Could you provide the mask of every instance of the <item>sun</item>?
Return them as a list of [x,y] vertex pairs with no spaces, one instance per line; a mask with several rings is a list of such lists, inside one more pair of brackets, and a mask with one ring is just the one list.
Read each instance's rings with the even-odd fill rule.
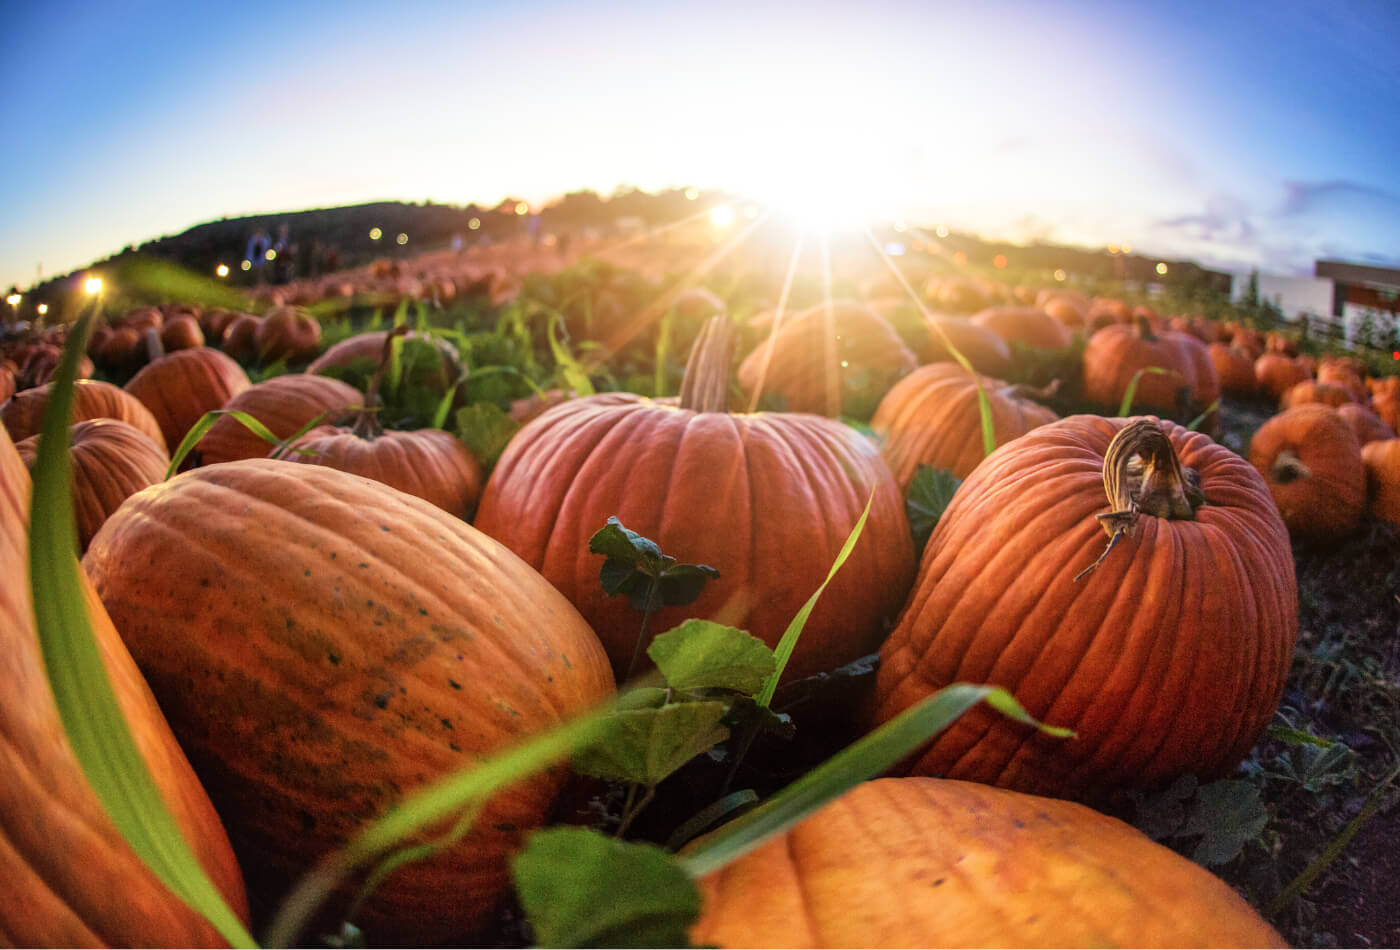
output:
[[755,199],[763,203],[776,222],[785,223],[802,234],[823,235],[860,231],[873,225],[887,223],[899,215],[893,195],[900,193],[901,183],[892,179],[889,168],[873,147],[858,148],[850,142],[837,139],[771,155],[768,159],[755,162],[748,187]]

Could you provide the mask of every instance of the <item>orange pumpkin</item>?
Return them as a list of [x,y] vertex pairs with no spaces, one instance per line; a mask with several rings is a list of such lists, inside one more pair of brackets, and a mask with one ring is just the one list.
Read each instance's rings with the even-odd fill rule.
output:
[[1337,407],[1338,413],[1349,423],[1361,446],[1373,441],[1382,441],[1398,437],[1397,433],[1389,426],[1372,410],[1358,403],[1350,402]]
[[[0,857],[0,932],[5,943],[16,946],[221,946],[224,942],[210,924],[169,892],[128,845],[93,792],[65,736],[47,677],[34,623],[30,591],[27,537],[31,480],[7,433],[0,429],[0,659],[6,688],[0,693],[0,760],[6,765],[0,785]],[[140,752],[192,851],[234,912],[247,921],[248,907],[240,872],[219,819],[106,612],[83,577],[89,617],[112,684]]]
[[865,418],[893,382],[919,365],[916,357],[889,324],[862,305],[839,301],[828,307],[824,305],[785,318],[777,330],[753,349],[739,366],[738,379],[746,393],[777,393],[788,411],[814,413],[834,417],[844,414]]
[[[902,492],[906,492],[920,464],[948,470],[962,480],[981,462],[985,454],[976,381],[956,363],[937,363],[923,366],[894,385],[881,402],[871,421],[871,428],[881,440],[881,451]],[[1032,400],[1027,387],[1013,386],[989,377],[980,378],[991,412],[996,442],[999,446],[1059,417],[1056,413]]]
[[[296,879],[411,790],[588,709],[613,691],[605,655],[587,624],[539,575],[489,537],[424,501],[334,469],[256,459],[199,468],[134,496],[103,525],[83,564],[220,810],[244,867],[263,899],[278,900]],[[463,838],[426,859],[402,867],[380,884],[357,919],[372,941],[434,946],[481,927],[509,888],[507,858],[548,815],[565,774],[559,767],[524,780],[488,800]],[[415,838],[415,844],[444,837],[452,820]]]
[[1356,401],[1350,390],[1341,386],[1331,385],[1315,380],[1304,380],[1288,388],[1280,399],[1280,408],[1285,409],[1308,403],[1318,403],[1336,408]]
[[153,339],[152,360],[126,384],[125,390],[146,405],[159,424],[167,446],[178,446],[188,430],[208,411],[222,408],[229,400],[251,386],[251,382],[242,368],[225,353],[206,346],[160,355],[159,340],[148,330],[148,346]]
[[940,314],[930,314],[924,319],[929,331],[929,344],[918,354],[922,363],[934,363],[954,360],[949,344],[965,357],[977,371],[998,377],[1009,372],[1012,366],[1010,351],[1005,341],[994,332],[960,317]]
[[1233,395],[1250,395],[1257,391],[1258,385],[1254,369],[1254,358],[1245,350],[1235,346],[1218,342],[1208,344],[1208,350],[1223,391]]
[[1255,375],[1260,391],[1274,400],[1279,400],[1289,388],[1312,377],[1311,373],[1296,360],[1277,353],[1267,353],[1255,358]]
[[[1107,798],[1119,790],[1148,787],[1182,774],[1224,776],[1246,755],[1275,713],[1297,637],[1296,580],[1287,534],[1262,480],[1242,458],[1203,435],[1164,421],[1073,416],[1033,430],[994,452],[965,480],[927,543],[917,581],[896,627],[882,648],[875,689],[874,720],[882,723],[949,683],[964,681],[1004,686],[1039,719],[1076,730],[1073,740],[1050,739],[987,710],[972,710],[905,765],[917,774],[974,780],[1055,797]],[[1106,529],[1119,530],[1106,554]]]
[[1059,350],[1068,347],[1072,341],[1072,334],[1066,326],[1043,310],[1024,307],[1000,306],[985,309],[972,316],[972,322],[995,333],[1008,343],[1019,343],[1042,349]]
[[690,607],[664,607],[649,618],[648,631],[661,632],[689,617],[709,618],[740,627],[775,646],[791,618],[818,586],[873,493],[871,512],[862,536],[812,614],[785,674],[792,679],[835,668],[875,650],[883,636],[886,619],[897,613],[914,571],[914,552],[901,492],[872,443],[853,429],[825,417],[802,413],[727,413],[728,366],[723,317],[709,322],[691,357],[679,405],[619,392],[572,399],[534,418],[513,437],[488,481],[474,522],[542,572],[591,621],[620,674],[626,672],[638,642],[638,616],[623,597],[608,597],[599,585],[600,556],[587,553],[589,539],[614,516],[684,563],[708,564],[721,572]]
[[315,357],[320,347],[321,327],[315,317],[302,308],[288,306],[275,308],[266,313],[254,332],[254,343],[260,362],[273,362],[281,359],[291,363],[305,362]]
[[1373,516],[1400,528],[1400,438],[1392,438],[1387,440],[1371,442],[1362,447],[1362,458],[1368,481],[1370,503],[1369,510]]
[[[76,381],[73,392],[73,423],[102,418],[118,419],[131,425],[148,436],[164,451],[169,451],[158,421],[138,398],[110,383],[88,379]],[[13,440],[19,441],[36,434],[40,429],[52,390],[50,384],[20,393],[0,408],[0,418]]]
[[[1082,358],[1085,397],[1093,403],[1116,408],[1125,396],[1134,377],[1138,377],[1133,406],[1177,413],[1184,417],[1201,413],[1217,400],[1220,392],[1220,382],[1206,346],[1193,336],[1168,330],[1155,332],[1145,318],[1139,318],[1134,325],[1118,324],[1098,330],[1089,340]],[[1154,367],[1167,372],[1161,373],[1147,372]]]
[[987,308],[993,302],[985,286],[973,278],[958,276],[943,276],[930,279],[925,287],[925,298],[934,310],[947,313],[970,314]]
[[[144,488],[162,481],[169,463],[167,453],[147,435],[129,424],[115,419],[94,419],[77,423],[70,427],[72,466],[72,493],[78,532],[78,551],[85,551],[91,539],[107,518],[127,497]],[[32,468],[37,458],[39,435],[35,434],[19,442],[16,447],[26,466]]]
[[1350,425],[1333,407],[1309,402],[1286,410],[1266,421],[1253,435],[1249,449],[1249,460],[1264,477],[1291,536],[1319,543],[1335,542],[1353,533],[1358,528],[1366,504],[1366,487],[1360,445]]
[[[328,377],[299,374],[288,374],[263,381],[234,396],[221,408],[246,412],[261,422],[279,439],[287,439],[320,415],[328,423],[338,422],[341,411],[364,404],[364,396],[352,386]],[[196,446],[199,464],[209,464],[246,458],[265,458],[273,447],[233,417],[226,416],[217,420]]]
[[220,344],[223,352],[235,360],[248,361],[256,357],[257,353],[256,337],[263,318],[252,314],[237,314],[225,325]]
[[1374,394],[1372,398],[1372,406],[1377,415],[1390,427],[1400,433],[1400,388],[1383,388]]
[[881,779],[859,785],[745,856],[700,879],[701,913],[689,935],[696,946],[745,947],[979,947],[983,946],[1284,947],[1281,936],[1220,879],[1126,824],[1078,804],[1017,793],[974,783],[915,777]]
[[183,314],[167,319],[163,324],[160,336],[163,348],[167,352],[203,346],[205,341],[204,335],[196,317]]

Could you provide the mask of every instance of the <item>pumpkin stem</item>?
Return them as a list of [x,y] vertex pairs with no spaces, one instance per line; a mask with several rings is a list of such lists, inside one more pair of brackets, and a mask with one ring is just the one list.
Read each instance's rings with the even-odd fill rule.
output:
[[1140,339],[1146,342],[1157,342],[1158,338],[1154,332],[1149,321],[1145,315],[1141,314],[1137,314],[1134,318],[1137,327],[1137,331]]
[[148,327],[143,334],[147,354],[148,362],[154,362],[165,355],[165,349],[162,342],[159,330],[153,327]]
[[680,388],[680,407],[698,412],[726,412],[728,407],[729,377],[734,341],[733,325],[727,315],[716,315],[706,321],[691,351]]
[[356,417],[352,425],[352,431],[359,437],[370,441],[383,435],[384,431],[378,420],[380,404],[379,392],[385,375],[392,363],[392,347],[395,339],[406,335],[409,331],[408,324],[400,324],[386,334],[379,364],[368,385],[364,406]]
[[1038,400],[1047,400],[1055,395],[1061,387],[1061,382],[1057,377],[1047,385],[1039,388],[1026,384],[1016,384],[1005,387],[1002,392],[1014,398]]
[[1132,536],[1141,513],[1172,520],[1194,520],[1195,509],[1207,503],[1196,472],[1181,465],[1169,438],[1156,420],[1144,417],[1126,426],[1115,435],[1104,455],[1103,482],[1111,511],[1095,515],[1110,539],[1102,555],[1074,579],[1079,580],[1097,568],[1123,536]]
[[1298,480],[1310,478],[1312,474],[1310,469],[1292,449],[1284,449],[1278,453],[1270,469],[1270,473],[1274,481],[1281,484],[1287,484]]

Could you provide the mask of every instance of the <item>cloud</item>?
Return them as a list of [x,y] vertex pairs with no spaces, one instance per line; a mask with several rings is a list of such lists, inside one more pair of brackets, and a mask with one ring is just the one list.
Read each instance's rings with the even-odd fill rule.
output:
[[1348,180],[1335,180],[1319,182],[1290,181],[1283,181],[1284,197],[1276,212],[1277,216],[1284,218],[1351,213],[1358,211],[1374,214],[1394,215],[1400,212],[1400,197],[1380,189]]

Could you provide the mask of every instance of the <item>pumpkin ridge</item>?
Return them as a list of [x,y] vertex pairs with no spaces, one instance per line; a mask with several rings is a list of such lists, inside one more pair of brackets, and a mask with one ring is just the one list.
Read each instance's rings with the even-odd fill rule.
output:
[[797,896],[802,909],[803,918],[806,922],[806,930],[815,936],[820,936],[821,932],[815,910],[815,902],[803,875],[799,870],[802,866],[797,854],[797,835],[784,835],[785,860],[794,870],[792,878]]

